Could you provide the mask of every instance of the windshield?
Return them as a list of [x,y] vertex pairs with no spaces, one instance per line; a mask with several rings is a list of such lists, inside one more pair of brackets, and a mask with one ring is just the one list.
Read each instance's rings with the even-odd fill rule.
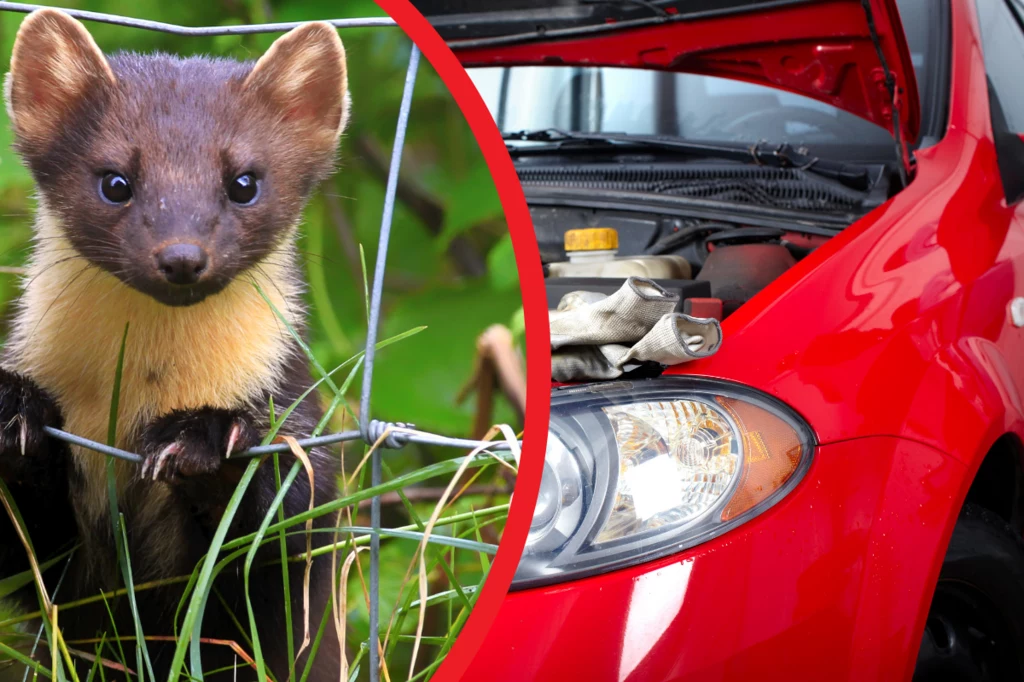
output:
[[[630,68],[554,66],[470,68],[470,74],[503,132],[556,128],[578,132],[613,132],[640,135],[667,135],[698,142],[728,142],[752,144],[759,141],[806,146],[822,153],[824,147],[848,147],[857,149],[852,155],[861,158],[892,158],[895,154],[891,136],[886,129],[818,100],[768,87],[725,78]],[[898,0],[923,104],[931,101],[927,90],[935,80],[929,70],[936,68],[941,41],[933,40],[935,0]]]

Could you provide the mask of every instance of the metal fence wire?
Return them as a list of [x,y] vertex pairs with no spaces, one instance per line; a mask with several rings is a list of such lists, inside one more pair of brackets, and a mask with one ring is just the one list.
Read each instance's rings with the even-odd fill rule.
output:
[[[411,49],[390,161],[371,291],[360,400],[359,429],[298,440],[299,445],[305,448],[358,440],[372,446],[378,442],[390,449],[398,449],[408,442],[469,449],[509,450],[511,446],[508,442],[495,442],[449,437],[416,429],[410,424],[371,419],[372,381],[386,262],[399,173],[420,55],[415,43]],[[309,22],[293,22],[203,27],[191,27],[88,11],[58,8],[77,19],[192,37],[284,32]],[[380,495],[371,497],[371,527],[369,597],[369,674],[371,682],[378,682],[380,674],[379,649],[374,645],[380,629],[379,609],[380,509]],[[50,427],[44,427],[50,436],[106,455],[138,463],[143,461],[143,456]],[[397,27],[396,22],[387,16],[343,19],[323,20],[339,29],[374,27]],[[290,451],[288,443],[253,447],[232,455],[233,458],[257,456]],[[382,448],[377,446],[371,455],[371,485],[380,486],[382,475]],[[45,6],[40,5],[0,1],[0,11],[28,13]]]

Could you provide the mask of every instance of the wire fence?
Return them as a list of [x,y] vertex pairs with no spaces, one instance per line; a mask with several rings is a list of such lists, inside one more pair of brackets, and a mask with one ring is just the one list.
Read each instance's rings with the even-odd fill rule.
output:
[[[415,443],[471,449],[509,450],[513,444],[451,437],[419,430],[409,424],[371,419],[372,382],[385,270],[399,174],[420,55],[419,49],[412,45],[397,122],[387,180],[377,252],[370,294],[369,314],[360,399],[359,429],[297,440],[303,448],[360,440],[370,446],[378,443],[392,449],[397,449],[408,443]],[[269,23],[228,26],[191,27],[87,11],[58,8],[77,19],[185,36],[213,36],[270,33],[287,31],[308,22]],[[369,606],[369,674],[371,682],[378,682],[380,677],[379,649],[374,645],[380,629],[379,609],[380,539],[382,533],[380,515],[381,503],[380,494],[371,498]],[[143,462],[143,456],[50,427],[44,427],[50,436],[105,455],[137,463]],[[338,29],[376,27],[397,27],[396,21],[387,17],[324,20]],[[234,454],[233,458],[259,456],[290,451],[290,445],[282,443],[254,447]],[[380,486],[382,475],[382,448],[376,446],[371,453],[371,486]],[[0,1],[0,11],[27,13],[45,7],[40,5]]]

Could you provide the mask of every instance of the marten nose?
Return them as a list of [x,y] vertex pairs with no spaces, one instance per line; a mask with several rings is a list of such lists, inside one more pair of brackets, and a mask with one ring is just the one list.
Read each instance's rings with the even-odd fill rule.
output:
[[161,249],[156,255],[157,267],[168,282],[178,285],[187,285],[196,283],[208,266],[208,257],[206,251],[197,245],[188,243],[175,243]]

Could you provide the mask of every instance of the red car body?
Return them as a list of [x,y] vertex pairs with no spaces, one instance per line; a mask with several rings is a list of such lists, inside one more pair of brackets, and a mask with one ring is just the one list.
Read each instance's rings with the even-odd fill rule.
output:
[[[1024,329],[1012,324],[1011,302],[1024,294],[1024,205],[1005,200],[990,114],[979,25],[974,0],[951,0],[951,56],[947,127],[941,142],[918,152],[910,186],[809,255],[725,320],[723,348],[710,358],[669,369],[668,373],[722,378],[746,384],[779,398],[800,413],[815,432],[818,444],[810,470],[797,487],[772,509],[714,540],[654,562],[557,585],[511,592],[465,679],[615,682],[638,680],[910,679],[932,596],[952,528],[985,458],[1017,456],[1024,431]],[[587,40],[589,53],[620,63],[651,44],[651,29],[606,34]],[[531,54],[551,53],[552,46],[521,45],[459,53],[465,64],[529,63]],[[817,10],[850,11],[857,3],[822,3]],[[996,495],[1003,485],[997,482],[975,493]],[[865,105],[861,115],[884,114],[878,107]],[[565,52],[581,60],[583,52],[566,44]]]

